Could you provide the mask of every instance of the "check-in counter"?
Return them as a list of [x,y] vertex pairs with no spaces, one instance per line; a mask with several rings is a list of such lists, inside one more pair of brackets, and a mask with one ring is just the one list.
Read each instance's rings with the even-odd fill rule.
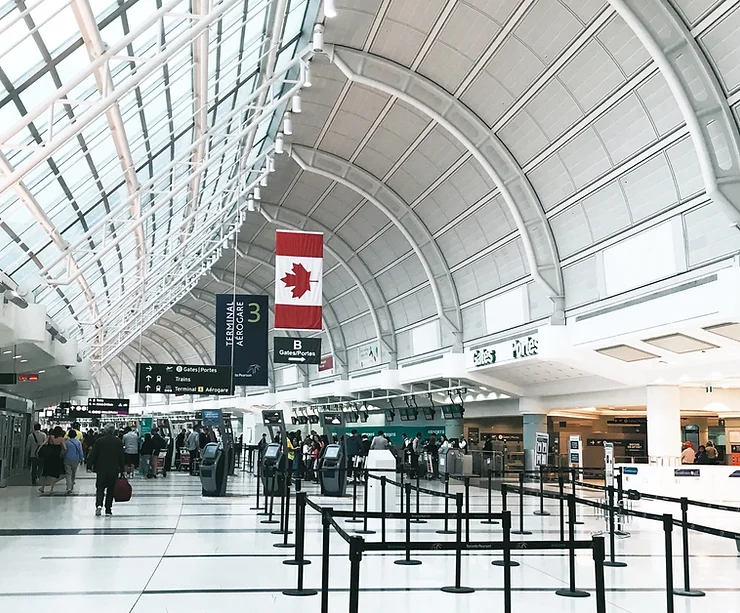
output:
[[740,468],[735,466],[717,465],[694,465],[662,466],[642,464],[617,464],[622,469],[624,490],[633,489],[645,493],[679,498],[684,497],[695,500],[714,502],[740,502]]

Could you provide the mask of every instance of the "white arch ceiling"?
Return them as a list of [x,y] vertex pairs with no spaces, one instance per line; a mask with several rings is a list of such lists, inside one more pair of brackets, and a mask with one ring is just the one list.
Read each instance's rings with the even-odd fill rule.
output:
[[[621,240],[668,221],[681,236],[686,271],[723,263],[740,249],[740,70],[740,2],[736,0],[396,0],[336,0],[339,17],[325,22],[326,54],[313,56],[306,46],[319,11],[319,0],[287,0],[268,10],[265,3],[131,0],[105,6],[77,0],[59,10],[50,28],[43,13],[14,0],[0,20],[0,210],[0,268],[35,293],[71,336],[95,341],[108,361],[146,326],[153,359],[208,358],[206,335],[213,323],[189,304],[186,292],[194,286],[208,292],[210,266],[228,271],[232,252],[224,248],[240,223],[240,287],[270,287],[275,226],[320,231],[326,234],[325,326],[333,352],[347,375],[355,348],[378,338],[391,365],[415,353],[409,339],[417,325],[440,322],[439,350],[457,350],[486,331],[481,302],[517,287],[524,288],[529,318],[563,322],[566,311],[604,299],[599,284],[604,250]],[[303,88],[303,112],[292,114],[293,133],[284,137],[293,156],[277,156],[260,213],[246,213],[246,197],[273,146],[290,95],[304,84],[310,59],[312,88]],[[264,62],[251,56],[268,38],[275,45]],[[61,284],[43,288],[39,273],[52,273]],[[176,15],[157,32],[152,28],[166,12]],[[189,329],[182,316],[205,327]]]

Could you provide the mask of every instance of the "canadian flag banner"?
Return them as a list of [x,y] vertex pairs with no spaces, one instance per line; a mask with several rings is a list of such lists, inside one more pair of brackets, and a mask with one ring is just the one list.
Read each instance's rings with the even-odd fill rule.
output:
[[292,330],[322,330],[322,285],[323,263],[323,234],[319,233],[286,231],[278,230],[276,234],[276,247],[275,318],[274,328]]

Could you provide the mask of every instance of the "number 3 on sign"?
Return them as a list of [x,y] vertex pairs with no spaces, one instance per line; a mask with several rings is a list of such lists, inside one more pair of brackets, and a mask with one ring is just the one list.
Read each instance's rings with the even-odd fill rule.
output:
[[248,319],[247,318],[248,323],[255,323],[259,322],[261,318],[260,305],[257,303],[248,303],[249,310]]

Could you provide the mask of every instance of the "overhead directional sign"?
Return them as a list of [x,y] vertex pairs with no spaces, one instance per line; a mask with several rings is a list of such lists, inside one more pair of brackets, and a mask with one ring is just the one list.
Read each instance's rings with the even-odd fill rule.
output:
[[130,404],[129,399],[111,398],[88,398],[87,405],[88,411],[93,414],[98,414],[109,413],[123,415],[129,414],[129,410]]
[[182,394],[207,395],[233,395],[234,388],[231,367],[227,366],[164,364],[137,363],[136,370],[135,392],[142,393]]
[[321,361],[321,338],[296,338],[274,337],[274,363],[281,363],[312,364],[320,365]]

